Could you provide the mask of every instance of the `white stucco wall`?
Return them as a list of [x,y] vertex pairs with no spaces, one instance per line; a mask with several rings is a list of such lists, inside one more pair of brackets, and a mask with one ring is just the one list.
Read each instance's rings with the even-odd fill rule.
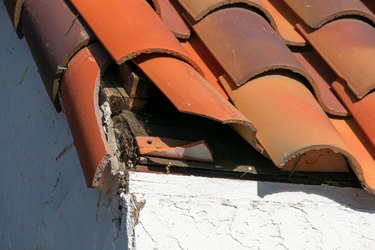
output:
[[134,227],[134,238],[129,238],[129,242],[133,241],[137,249],[356,249],[375,249],[375,198],[364,191],[360,189],[302,185],[249,181],[218,179],[188,176],[163,175],[144,173],[131,173],[130,178],[130,186],[129,190],[135,204],[140,203],[145,205],[138,212],[139,216],[138,223]]
[[[45,91],[25,41],[18,39],[13,31],[2,1],[0,1],[0,207],[0,249],[127,249],[128,243],[140,249],[213,249],[274,248],[308,248],[375,249],[375,199],[362,190],[314,186],[291,185],[270,183],[135,173],[130,174],[129,186],[131,203],[128,203],[130,220],[126,223],[124,218],[120,232],[113,221],[116,205],[113,191],[86,188],[72,138],[64,115],[55,112]],[[138,216],[138,224],[133,223]]]

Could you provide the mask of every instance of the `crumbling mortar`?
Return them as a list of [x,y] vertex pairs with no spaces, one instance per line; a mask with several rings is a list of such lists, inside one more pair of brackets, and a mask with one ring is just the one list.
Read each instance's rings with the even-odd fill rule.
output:
[[113,115],[110,103],[101,92],[100,97],[100,110],[102,114],[102,122],[103,128],[110,150],[112,153],[109,160],[110,164],[110,171],[108,171],[111,176],[109,179],[116,182],[117,190],[116,194],[112,194],[114,202],[117,202],[117,208],[113,213],[113,222],[115,223],[117,230],[115,241],[121,229],[124,216],[126,221],[126,230],[128,241],[128,249],[135,249],[134,226],[138,224],[140,212],[146,203],[143,201],[138,202],[134,195],[129,195],[128,182],[128,171],[134,169],[138,160],[137,149],[130,128],[121,112]]

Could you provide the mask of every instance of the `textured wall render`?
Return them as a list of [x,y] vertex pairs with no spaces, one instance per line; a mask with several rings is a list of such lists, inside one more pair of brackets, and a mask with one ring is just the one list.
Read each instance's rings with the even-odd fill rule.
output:
[[130,177],[130,195],[140,209],[132,215],[137,216],[138,224],[134,224],[134,238],[128,240],[134,242],[137,249],[375,249],[375,198],[363,190],[350,188],[341,188],[326,186],[315,186],[206,178],[189,176],[160,175],[143,173],[132,173]]

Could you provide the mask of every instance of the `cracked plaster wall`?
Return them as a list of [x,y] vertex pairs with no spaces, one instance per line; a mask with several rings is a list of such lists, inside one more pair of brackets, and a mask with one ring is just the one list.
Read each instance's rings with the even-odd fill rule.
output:
[[217,179],[188,176],[180,176],[143,173],[130,173],[129,180],[129,191],[137,203],[144,204],[139,212],[138,223],[134,227],[134,239],[129,240],[134,242],[137,249],[357,249],[375,249],[375,198],[362,189],[302,185],[234,180]]

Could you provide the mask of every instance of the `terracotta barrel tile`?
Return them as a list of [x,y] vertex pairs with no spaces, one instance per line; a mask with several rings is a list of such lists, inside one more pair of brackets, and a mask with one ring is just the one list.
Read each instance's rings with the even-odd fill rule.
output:
[[[233,90],[227,87],[229,95],[235,105],[245,116],[251,120],[257,129],[257,133],[256,137],[276,166],[281,168],[298,156],[303,155],[302,160],[306,162],[301,164],[295,164],[292,168],[290,165],[285,166],[298,172],[300,166],[309,166],[309,171],[323,170],[328,171],[345,171],[346,167],[340,155],[333,155],[339,153],[352,161],[352,157],[346,144],[329,120],[321,108],[307,88],[301,84],[299,80],[291,77],[279,75],[266,75],[250,81],[246,84],[237,89]],[[336,164],[325,164],[334,158]]]
[[306,41],[299,33],[296,29],[295,26],[296,23],[300,22],[300,20],[289,8],[283,1],[277,0],[260,0],[271,15],[275,21],[276,29],[280,35],[284,40],[286,44],[296,46],[302,46],[306,45]]
[[351,90],[355,93],[358,98],[364,97],[367,93],[375,88],[375,37],[375,29],[370,25],[362,21],[354,19],[340,19],[327,24],[315,31],[309,34],[304,30],[302,26],[298,26],[312,45],[338,75],[346,81]]
[[236,4],[244,4],[242,5],[258,9],[261,13],[265,15],[273,27],[276,27],[275,22],[270,14],[266,8],[262,4],[261,0],[177,0],[183,7],[194,21],[198,21],[204,18],[208,14],[217,10],[224,7],[231,7]]
[[352,154],[356,160],[358,164],[352,164],[352,167],[362,184],[365,189],[371,193],[375,194],[375,151],[368,151],[368,146],[366,141],[363,137],[361,131],[353,120],[349,119],[331,119],[331,121],[344,139],[350,148]]
[[311,150],[305,153],[294,158],[286,163],[282,170],[287,171],[301,171],[301,172],[305,171],[310,172],[310,171],[319,172],[349,172],[349,168],[345,156],[339,153],[335,153],[332,149],[321,149],[319,150]]
[[70,0],[87,23],[117,63],[121,64],[125,61],[132,59],[143,53],[160,53],[169,54],[179,58],[189,63],[199,71],[198,67],[171,32],[145,0],[109,0],[105,1],[99,0],[84,1],[80,0]]
[[359,126],[367,137],[371,145],[371,149],[375,152],[375,91],[367,95],[367,96],[360,100],[357,99],[350,89],[347,88],[346,84],[339,80],[333,83],[332,86],[335,91],[339,97],[343,102],[348,109],[350,113],[358,124]]
[[97,44],[93,44],[77,53],[68,64],[69,69],[64,74],[62,79],[61,94],[62,101],[66,115],[73,137],[76,148],[88,187],[98,186],[104,169],[109,161],[110,154],[103,130],[100,112],[98,105],[100,77],[103,69],[109,61],[109,55]]
[[20,38],[22,37],[22,33],[20,25],[20,21],[21,15],[22,6],[25,0],[3,0],[4,4],[6,8],[12,23],[17,33]]
[[308,25],[313,28],[318,28],[328,22],[343,16],[353,15],[362,16],[366,18],[375,23],[375,15],[369,10],[367,6],[363,4],[360,0],[295,0],[284,0],[296,13]]
[[309,73],[316,83],[319,90],[319,95],[316,96],[324,111],[332,115],[342,116],[346,116],[349,114],[345,108],[333,93],[331,89],[331,84],[336,80],[337,76],[329,67],[320,57],[316,51],[310,48],[306,48],[294,52],[295,56]]
[[69,60],[79,49],[88,44],[91,38],[85,28],[76,17],[76,16],[65,3],[64,0],[41,0],[37,1],[31,0],[25,0],[22,13],[22,28],[39,71],[47,91],[57,110],[60,109],[58,102],[57,96],[60,78]]
[[135,140],[137,144],[140,155],[146,155],[164,158],[178,159],[185,160],[197,161],[208,162],[213,162],[213,158],[211,150],[208,145],[204,140],[193,142],[178,140],[170,138],[159,137],[145,136],[137,136]]
[[274,30],[263,17],[252,11],[240,8],[230,8],[217,11],[207,16],[198,23],[193,26],[195,31],[235,84],[240,86],[252,78],[266,71],[277,69],[287,69],[293,71],[302,75],[309,79],[308,73],[304,69]]
[[183,18],[180,15],[178,11],[171,2],[171,0],[152,0],[152,1],[156,7],[156,11],[157,13],[172,32],[177,38],[179,38],[186,39],[190,37],[190,31],[189,27],[185,22]]
[[174,105],[180,112],[186,113],[203,117],[217,121],[221,123],[230,125],[240,132],[241,135],[252,145],[261,152],[262,150],[256,141],[255,136],[256,130],[252,124],[232,105],[215,90],[211,87],[203,77],[188,64],[178,59],[172,57],[156,55],[141,55],[133,60],[139,67],[154,83]]
[[213,65],[213,69],[207,65],[211,61],[211,67],[214,59],[210,58],[209,52],[204,48],[202,44],[195,35],[193,35],[189,40],[182,44],[186,50],[190,53],[193,58],[198,64],[201,69],[204,77],[211,86],[226,99],[228,99],[227,95],[220,85],[216,76],[217,75],[219,76],[223,74],[221,67],[216,64]]

